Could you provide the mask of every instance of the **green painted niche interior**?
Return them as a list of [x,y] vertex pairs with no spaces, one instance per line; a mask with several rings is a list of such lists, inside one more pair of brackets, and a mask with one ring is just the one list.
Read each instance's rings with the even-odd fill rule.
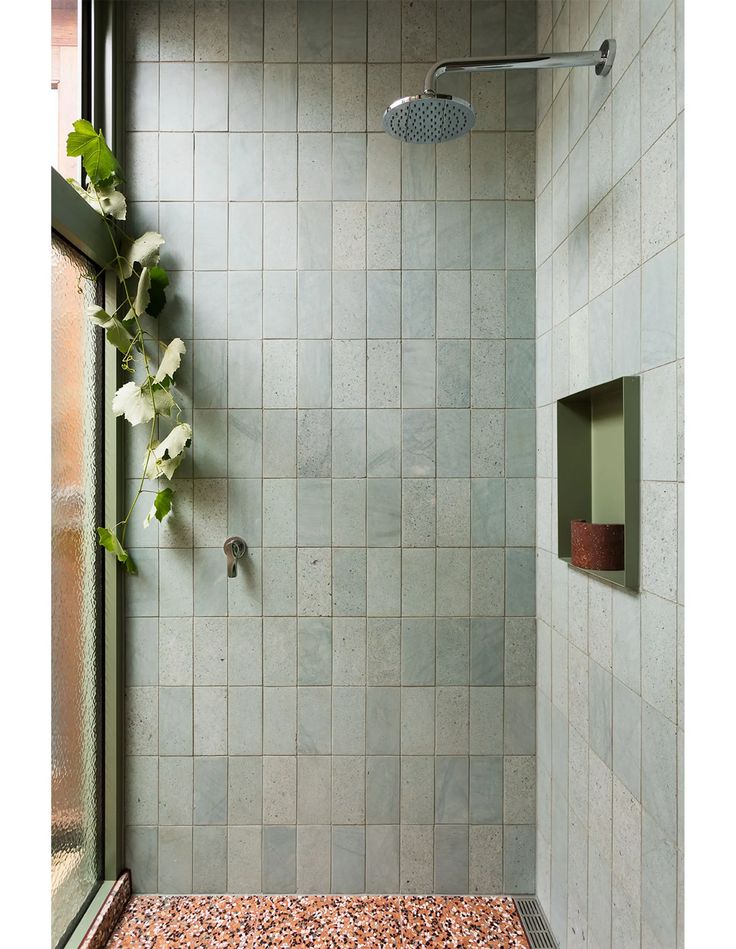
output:
[[626,376],[573,394],[557,402],[558,494],[558,556],[570,564],[571,550],[570,521],[578,517],[593,523],[624,523],[625,569],[618,571],[583,571],[616,585],[634,590],[639,588],[639,519],[640,460],[639,381],[638,376]]

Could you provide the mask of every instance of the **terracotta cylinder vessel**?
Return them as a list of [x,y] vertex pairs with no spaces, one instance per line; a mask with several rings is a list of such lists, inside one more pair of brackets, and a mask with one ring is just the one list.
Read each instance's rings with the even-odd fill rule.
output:
[[615,571],[624,569],[624,524],[602,524],[590,523],[582,519],[571,520],[571,562],[575,566],[587,569]]

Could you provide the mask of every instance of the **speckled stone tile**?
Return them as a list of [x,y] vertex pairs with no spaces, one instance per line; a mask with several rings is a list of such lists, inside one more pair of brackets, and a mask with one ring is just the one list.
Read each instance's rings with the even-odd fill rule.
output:
[[402,946],[442,948],[447,947],[491,947],[495,949],[530,949],[512,898],[459,896],[455,897],[419,896],[402,898]]
[[108,943],[109,949],[203,949],[248,949],[267,946],[276,949],[371,949],[375,947],[415,947],[489,949],[530,949],[512,899],[503,897],[379,896],[138,896],[131,899]]

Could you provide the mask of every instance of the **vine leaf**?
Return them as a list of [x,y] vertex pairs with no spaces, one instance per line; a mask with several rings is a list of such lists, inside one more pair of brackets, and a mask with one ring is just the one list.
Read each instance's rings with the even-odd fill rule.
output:
[[130,424],[134,426],[152,419],[154,412],[150,396],[146,396],[140,386],[131,381],[122,386],[116,393],[113,399],[112,406],[113,414],[117,417],[123,415]]
[[145,312],[149,302],[150,276],[150,272],[148,267],[143,267],[139,277],[133,308],[129,310],[125,317],[126,321],[132,319],[136,316],[140,316]]
[[115,394],[112,403],[112,410],[115,417],[123,416],[133,426],[149,421],[153,418],[154,410],[151,400],[150,395],[146,397],[141,387],[136,383],[131,381],[122,386]]
[[161,385],[148,382],[141,386],[131,381],[122,386],[116,393],[113,399],[112,406],[113,413],[116,417],[123,416],[133,426],[146,422],[151,421],[156,413],[170,415],[174,404],[172,395]]
[[152,395],[156,413],[169,416],[174,405],[174,400],[172,395],[168,390],[168,388],[159,383],[149,383],[144,386],[144,390],[148,391],[150,385],[150,391]]
[[125,196],[121,192],[117,190],[114,184],[97,186],[97,195],[104,214],[118,220],[126,220],[127,208]]
[[145,478],[154,479],[162,475],[166,476],[170,480],[183,458],[184,449],[191,444],[192,430],[188,423],[178,423],[163,441],[152,447],[145,472]]
[[108,341],[117,348],[124,354],[128,353],[132,339],[130,334],[121,321],[96,305],[91,305],[86,308],[86,315],[105,330]]
[[174,493],[172,489],[167,487],[158,492],[154,499],[153,504],[144,521],[144,527],[148,527],[154,516],[160,523],[173,511],[173,501]]
[[162,358],[157,372],[154,381],[158,383],[163,382],[167,377],[173,379],[174,372],[180,367],[182,355],[186,353],[186,346],[180,338],[174,338],[168,345]]
[[160,248],[165,242],[164,238],[157,232],[147,232],[124,246],[119,262],[122,275],[126,279],[132,275],[134,263],[138,263],[144,268],[158,265],[160,256]]
[[116,556],[118,561],[124,564],[128,573],[133,574],[137,574],[137,568],[133,559],[130,555],[122,546],[114,532],[104,527],[98,527],[97,531],[99,539],[99,544]]
[[149,272],[150,279],[149,302],[145,312],[154,318],[159,315],[166,303],[165,289],[169,284],[169,279],[165,269],[158,265],[151,266]]
[[93,203],[93,193],[91,194],[89,190],[85,190],[74,178],[67,178],[66,180],[72,187],[83,199],[99,212],[99,206]]
[[101,131],[97,132],[88,120],[80,119],[73,123],[74,131],[67,136],[67,155],[71,157],[81,156],[84,169],[91,182],[97,186],[103,182],[113,184],[113,179],[120,178],[120,167],[117,160],[108,146]]
[[132,338],[121,322],[113,317],[111,320],[111,324],[107,329],[106,336],[107,340],[119,350],[123,355],[127,355],[129,351]]
[[123,194],[117,190],[114,183],[94,186],[91,181],[86,190],[82,188],[80,184],[69,177],[67,181],[82,198],[99,214],[112,217],[117,220],[125,220],[127,211],[126,200]]

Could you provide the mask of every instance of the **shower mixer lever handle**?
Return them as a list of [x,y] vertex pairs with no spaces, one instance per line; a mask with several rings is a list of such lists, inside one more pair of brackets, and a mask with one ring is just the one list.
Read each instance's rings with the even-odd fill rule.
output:
[[243,538],[236,536],[231,536],[224,542],[223,549],[227,558],[227,578],[234,578],[237,574],[237,561],[247,553],[247,545]]

